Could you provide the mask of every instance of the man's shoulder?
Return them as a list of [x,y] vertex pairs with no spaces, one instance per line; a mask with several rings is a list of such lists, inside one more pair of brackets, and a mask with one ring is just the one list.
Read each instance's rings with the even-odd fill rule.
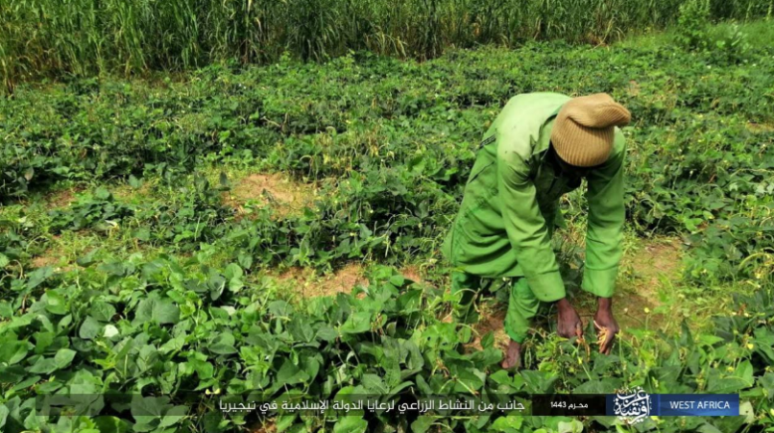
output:
[[524,93],[513,96],[508,102],[507,105],[521,105],[525,106],[557,103],[561,104],[572,98],[571,97],[560,93],[552,92],[531,92],[529,93]]
[[509,161],[517,158],[522,161],[527,161],[531,158],[534,145],[539,139],[540,130],[543,125],[570,97],[557,93],[541,92],[516,95],[510,99],[501,113],[498,119],[497,136],[499,157]]

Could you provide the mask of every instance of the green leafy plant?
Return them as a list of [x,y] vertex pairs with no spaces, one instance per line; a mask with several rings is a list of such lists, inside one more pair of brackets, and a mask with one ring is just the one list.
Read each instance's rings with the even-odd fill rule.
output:
[[707,30],[709,25],[710,9],[710,0],[690,0],[680,5],[676,29],[678,43],[691,50],[701,50],[707,48],[708,44],[708,39]]

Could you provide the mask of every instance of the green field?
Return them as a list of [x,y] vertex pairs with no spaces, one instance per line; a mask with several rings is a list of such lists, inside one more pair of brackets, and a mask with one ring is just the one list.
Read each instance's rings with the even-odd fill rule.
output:
[[[107,432],[227,431],[444,432],[757,432],[774,431],[774,65],[773,23],[763,20],[739,26],[725,24],[708,29],[697,43],[689,32],[646,35],[607,46],[581,46],[558,42],[529,42],[518,48],[449,49],[437,59],[421,62],[353,52],[322,64],[299,62],[286,56],[266,67],[219,63],[178,74],[154,73],[135,79],[104,75],[15,85],[0,105],[0,431]],[[579,343],[555,336],[553,314],[538,322],[526,343],[525,370],[513,374],[500,370],[506,281],[479,303],[480,322],[467,326],[450,319],[455,297],[448,292],[449,267],[437,251],[454,217],[482,134],[510,96],[530,91],[553,91],[574,95],[607,92],[631,110],[634,122],[623,130],[628,140],[626,253],[613,306],[624,331],[610,356],[599,355],[593,337]],[[218,409],[219,396],[245,394],[264,400],[304,395],[320,399],[362,394],[520,397],[539,392],[611,393],[624,386],[641,386],[650,393],[741,393],[743,416],[732,418],[653,418],[632,427],[606,417],[582,419],[505,416],[374,415],[338,417],[223,415]],[[554,237],[566,284],[586,323],[594,302],[579,290],[585,228],[584,197],[579,191],[562,199],[567,227]],[[167,396],[169,401],[121,406],[91,402],[91,417],[42,417],[35,409],[36,395],[110,393]]]
[[518,1],[484,0],[235,0],[226,1],[188,0],[142,1],[107,0],[4,0],[0,6],[0,85],[10,88],[29,79],[83,77],[106,73],[125,75],[143,74],[150,71],[187,70],[222,61],[245,65],[273,62],[285,55],[301,59],[324,60],[362,50],[404,58],[428,59],[437,57],[450,48],[474,47],[486,44],[514,47],[531,40],[554,40],[598,44],[616,41],[633,32],[691,25],[684,18],[700,16],[707,20],[748,20],[774,16],[774,0],[522,0]]

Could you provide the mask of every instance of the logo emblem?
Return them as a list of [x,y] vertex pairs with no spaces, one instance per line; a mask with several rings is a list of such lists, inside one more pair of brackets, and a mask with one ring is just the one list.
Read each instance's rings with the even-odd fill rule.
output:
[[641,387],[637,387],[632,390],[624,390],[623,393],[617,393],[614,397],[614,415],[618,416],[620,420],[630,425],[636,424],[645,420],[651,413],[651,398]]

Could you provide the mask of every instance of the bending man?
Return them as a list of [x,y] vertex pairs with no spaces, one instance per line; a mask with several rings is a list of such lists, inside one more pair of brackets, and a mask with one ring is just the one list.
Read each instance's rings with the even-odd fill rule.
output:
[[556,304],[558,312],[558,334],[564,337],[582,336],[582,323],[576,311],[568,301],[551,242],[555,225],[563,226],[558,198],[580,186],[582,177],[587,179],[588,224],[582,289],[592,293],[598,298],[598,308],[594,317],[595,326],[606,330],[607,336],[599,351],[609,353],[618,328],[612,312],[611,298],[622,252],[622,238],[625,213],[623,195],[624,138],[618,126],[629,124],[630,113],[605,93],[573,98],[553,93],[520,94],[511,99],[485,134],[467,184],[459,213],[443,246],[443,253],[458,270],[452,276],[452,292],[464,292],[458,313],[468,311],[483,284],[492,279],[513,277],[505,325],[506,332],[511,339],[502,364],[504,368],[518,368],[521,363],[521,346],[541,302]]

